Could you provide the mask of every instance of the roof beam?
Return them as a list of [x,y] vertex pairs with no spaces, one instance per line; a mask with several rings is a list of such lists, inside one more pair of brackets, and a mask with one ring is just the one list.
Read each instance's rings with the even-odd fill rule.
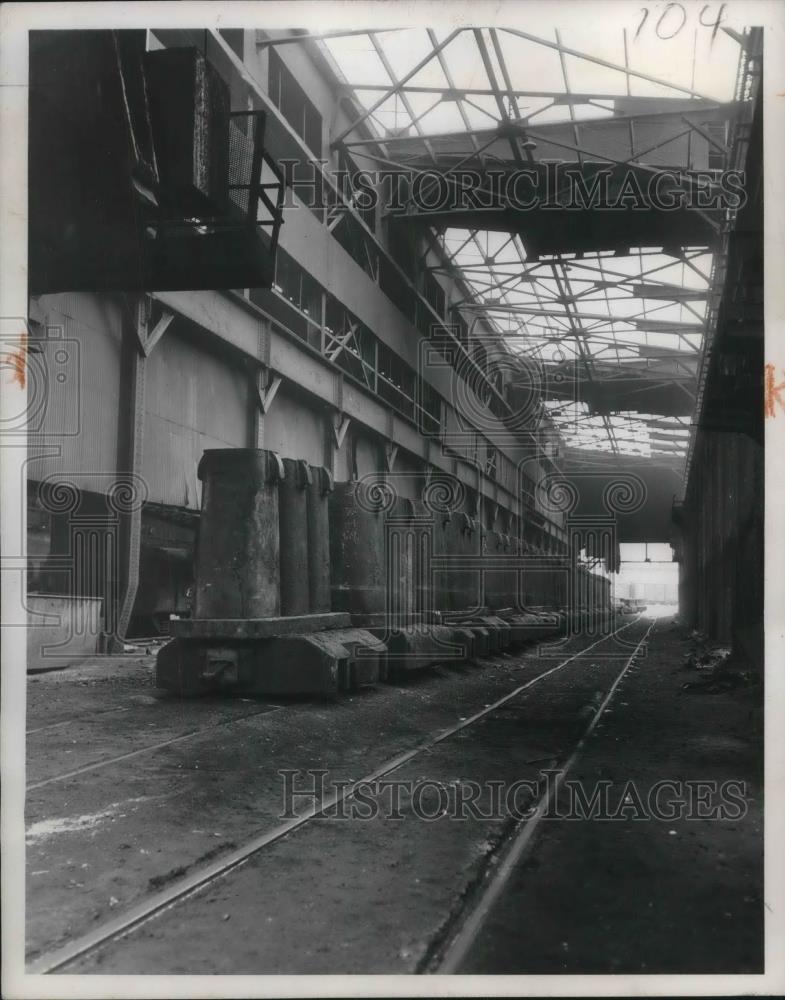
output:
[[619,72],[625,75],[627,79],[633,77],[647,81],[687,95],[709,101],[713,101],[715,99],[694,89],[675,84],[670,81],[617,64],[565,46],[559,42],[552,42],[547,39],[532,35],[515,28],[503,27],[501,30],[513,35],[558,51],[561,54],[570,55]]
[[371,115],[390,97],[400,92],[404,84],[419,72],[464,29],[455,29],[449,35],[421,60],[403,77],[387,91],[355,120],[339,133],[333,140],[332,145],[337,146],[350,133],[355,129]]
[[[433,141],[440,140],[460,140],[467,135],[475,135],[482,138],[494,133],[495,129],[488,127],[477,127],[459,131],[450,131],[419,136],[400,136],[370,137],[343,143],[348,147],[384,142],[415,144],[423,138]],[[608,123],[616,125],[621,122],[628,122],[632,124],[644,117],[649,123],[661,118],[673,118],[678,112],[666,110],[655,113],[638,113],[627,115],[617,115],[609,112],[607,118],[588,117],[575,120],[576,124],[597,126]],[[654,145],[637,153],[637,156],[643,156],[678,138],[688,134],[696,127],[687,121],[687,127],[677,134],[670,136]],[[532,114],[515,119],[504,118],[500,121],[520,126],[521,133],[529,130],[528,120],[545,109],[541,109]],[[563,100],[553,103],[564,104],[584,103],[577,99],[574,93],[561,93]],[[566,124],[561,121],[540,123],[536,128],[558,128]],[[508,93],[503,87],[496,91],[490,90],[482,92],[487,96],[504,95]],[[720,102],[714,102],[702,110],[716,110],[724,106]],[[543,134],[538,137],[544,143],[558,144]],[[422,92],[431,93],[444,93],[437,88],[423,88]],[[627,160],[609,161],[625,165],[635,156]],[[473,104],[478,110],[490,115],[485,109]],[[592,153],[588,155],[604,158],[600,154]],[[418,92],[404,87],[402,89],[413,93]],[[684,116],[679,115],[679,120],[683,120]],[[468,98],[461,98],[469,103]]]
[[[536,90],[510,87],[499,88],[503,96],[527,97],[553,100],[554,104],[589,103],[596,100],[605,101],[615,101],[628,95],[621,93],[602,93],[573,91],[569,96],[563,91]],[[441,94],[445,100],[460,100],[464,95],[477,96],[494,96],[494,89],[479,87],[445,87],[418,85],[405,85],[405,89],[411,93],[426,93]],[[377,92],[389,90],[387,85],[375,83],[348,82],[340,85],[346,91],[358,91]],[[718,105],[717,99],[707,98],[703,104],[696,99],[695,104],[702,110],[706,110],[704,104]],[[664,101],[670,100],[677,101],[684,98],[641,98],[641,100]],[[383,29],[372,29],[377,33]],[[306,40],[311,36],[301,36]]]
[[637,297],[655,299],[664,299],[678,301],[693,301],[706,300],[708,293],[708,289],[693,289],[665,283],[645,282],[639,282],[634,279],[628,279],[631,293]]
[[[368,34],[368,29],[353,29],[351,30],[337,30],[312,34],[304,30],[303,33],[287,35],[276,37],[260,38],[258,30],[255,42],[257,49],[295,43],[300,43],[312,41],[317,41]],[[391,32],[405,30],[400,28],[373,28],[374,33]]]
[[617,316],[593,313],[570,314],[568,307],[572,302],[572,296],[560,296],[558,300],[564,304],[564,311],[559,313],[551,310],[520,304],[495,303],[489,306],[487,302],[466,303],[468,308],[485,310],[489,308],[495,311],[517,313],[538,316],[570,316],[579,320],[600,321],[601,325],[616,323],[627,323],[644,332],[674,332],[699,334],[703,332],[703,325],[699,323],[687,323],[682,321],[654,320],[647,318],[639,318],[635,315],[629,316]]

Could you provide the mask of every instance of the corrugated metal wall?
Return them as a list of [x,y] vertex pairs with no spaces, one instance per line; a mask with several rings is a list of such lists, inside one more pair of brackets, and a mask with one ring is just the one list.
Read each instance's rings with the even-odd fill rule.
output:
[[363,434],[357,432],[354,437],[354,459],[357,477],[361,478],[366,475],[382,472],[385,468],[382,448],[378,442]]
[[30,440],[31,457],[37,445],[45,445],[47,452],[57,452],[29,462],[29,477],[40,481],[54,474],[82,489],[104,493],[113,480],[117,468],[118,428],[121,372],[122,317],[120,300],[116,297],[79,293],[40,296],[38,302],[42,323],[41,353],[31,353],[29,358]]
[[264,420],[264,448],[280,453],[282,457],[307,460],[312,465],[322,466],[325,461],[325,435],[326,431],[325,416],[307,405],[302,397],[297,398],[286,386],[281,386],[267,415]]
[[424,463],[411,456],[398,452],[393,471],[388,478],[396,493],[400,497],[405,497],[410,499],[421,500],[425,481],[425,472]]
[[144,456],[142,466],[143,475],[147,482],[151,501],[199,509],[201,494],[196,472],[203,451],[208,448],[250,447],[250,402],[248,378],[227,352],[213,353],[184,334],[175,322],[156,347],[147,362]]

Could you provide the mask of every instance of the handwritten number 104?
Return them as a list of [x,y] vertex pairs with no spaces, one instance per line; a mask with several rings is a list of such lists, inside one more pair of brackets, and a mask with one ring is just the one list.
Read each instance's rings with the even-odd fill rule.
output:
[[[665,6],[654,26],[657,37],[663,40],[667,40],[676,36],[683,28],[687,21],[687,12],[682,4],[675,2],[669,2]],[[715,17],[713,13],[716,9],[714,5],[708,4],[704,5],[698,16],[699,24],[703,27],[712,29],[711,37],[713,41],[722,23],[726,7],[724,2],[719,7]],[[641,8],[642,16],[634,37],[636,41],[648,20],[650,15],[650,8]]]

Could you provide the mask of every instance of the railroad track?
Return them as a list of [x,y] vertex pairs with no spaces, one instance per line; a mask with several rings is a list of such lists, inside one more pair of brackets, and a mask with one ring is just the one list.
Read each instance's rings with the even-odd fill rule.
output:
[[[62,971],[74,962],[125,937],[145,924],[158,918],[179,904],[240,867],[260,852],[351,798],[357,788],[377,781],[490,715],[528,690],[640,621],[640,616],[572,654],[558,664],[543,671],[479,711],[383,763],[372,771],[331,795],[299,816],[249,840],[221,857],[184,876],[164,889],[147,897],[118,916],[58,947],[42,954],[28,965],[28,974],[46,974]],[[541,800],[532,816],[515,829],[508,840],[498,875],[485,887],[481,897],[471,905],[471,912],[460,919],[448,943],[430,953],[429,967],[417,971],[449,971],[472,941],[504,883],[497,884],[504,871],[508,875],[527,846],[549,802]],[[653,622],[627,659],[566,765],[561,778],[568,772],[610,701],[618,685],[651,631]],[[34,788],[147,752],[156,747],[147,747],[28,786]],[[190,738],[194,732],[166,741],[163,745]],[[243,716],[217,724],[223,727],[248,716]]]
[[[55,723],[51,723],[31,729],[27,730],[25,736],[29,737],[40,733],[45,732],[71,725],[79,719],[69,718]],[[116,707],[109,709],[103,710],[93,713],[93,718],[100,717],[109,714],[116,714],[129,711],[128,707]]]
[[[145,755],[166,747],[180,743],[216,729],[223,728],[242,721],[262,715],[269,715],[282,710],[283,706],[268,704],[262,709],[224,719],[209,726],[204,726],[165,740],[146,745],[140,748],[94,762],[26,785],[26,790],[31,791],[127,760]],[[127,709],[112,709],[100,714],[107,714],[127,711]],[[28,731],[27,736],[43,731],[50,727],[42,727],[36,730]],[[53,724],[52,728],[69,724],[73,719],[64,722]]]
[[474,898],[454,921],[451,930],[445,935],[442,947],[433,949],[419,971],[442,974],[456,974],[478,937],[497,900],[532,843],[540,822],[558,795],[559,789],[581,755],[585,745],[611,701],[615,692],[655,625],[653,620],[612,684],[575,748],[544,795],[539,800],[531,815],[517,824],[516,828],[507,839],[496,866]]

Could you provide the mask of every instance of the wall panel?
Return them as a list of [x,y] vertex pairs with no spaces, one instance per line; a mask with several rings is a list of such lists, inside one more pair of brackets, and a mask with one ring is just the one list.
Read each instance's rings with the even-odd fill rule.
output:
[[28,370],[30,450],[31,459],[39,445],[48,453],[46,457],[30,460],[29,478],[40,480],[52,475],[62,476],[80,489],[104,492],[111,483],[117,467],[118,427],[121,372],[122,316],[120,299],[81,292],[39,296],[37,306],[41,324],[41,338],[36,337],[29,356]]
[[250,399],[248,378],[229,352],[215,353],[186,336],[173,325],[148,358],[146,380],[146,402],[143,474],[148,484],[151,501],[199,509],[201,494],[196,474],[198,463],[205,448],[249,447]]
[[264,447],[277,452],[283,457],[295,459],[303,459],[314,465],[323,465],[325,460],[324,449],[326,426],[326,417],[315,409],[307,406],[302,396],[297,397],[283,384],[275,397],[272,407],[264,420]]

